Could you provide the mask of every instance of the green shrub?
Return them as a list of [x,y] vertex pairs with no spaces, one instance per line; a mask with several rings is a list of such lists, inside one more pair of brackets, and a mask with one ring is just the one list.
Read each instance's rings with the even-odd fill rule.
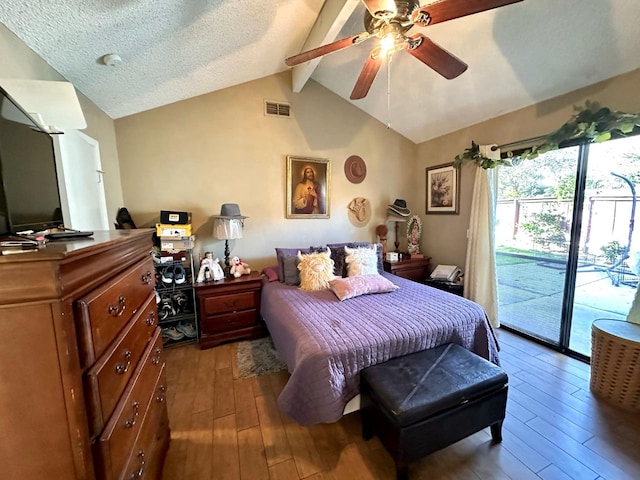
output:
[[624,247],[616,240],[614,240],[605,245],[600,248],[608,264],[613,264],[617,259],[624,251]]

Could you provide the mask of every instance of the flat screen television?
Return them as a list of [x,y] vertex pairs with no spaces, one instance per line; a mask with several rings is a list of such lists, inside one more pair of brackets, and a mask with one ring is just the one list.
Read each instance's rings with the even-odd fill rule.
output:
[[1,86],[0,88],[0,234],[15,234],[30,230],[37,232],[50,228],[61,226],[63,222],[53,143],[51,136],[40,128],[30,115],[21,108]]

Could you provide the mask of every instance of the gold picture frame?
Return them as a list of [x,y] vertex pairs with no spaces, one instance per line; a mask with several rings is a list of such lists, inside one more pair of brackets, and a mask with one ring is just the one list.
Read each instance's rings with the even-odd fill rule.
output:
[[330,219],[330,200],[331,166],[331,160],[296,156],[287,156],[286,201],[286,218],[293,219]]
[[448,163],[426,168],[426,214],[459,214],[459,196],[460,176],[459,168],[455,168],[453,163]]

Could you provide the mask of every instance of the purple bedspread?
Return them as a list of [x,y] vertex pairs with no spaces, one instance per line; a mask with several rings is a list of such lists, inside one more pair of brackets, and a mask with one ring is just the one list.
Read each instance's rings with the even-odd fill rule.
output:
[[287,365],[291,375],[277,402],[282,411],[303,425],[336,421],[342,416],[346,403],[359,393],[359,372],[366,367],[406,354],[434,347],[446,343],[456,343],[495,363],[499,364],[497,342],[482,307],[461,297],[389,274],[383,275],[401,288],[391,293],[365,295],[340,302],[331,290],[308,292],[277,282],[265,283],[262,291],[261,312],[277,350]]

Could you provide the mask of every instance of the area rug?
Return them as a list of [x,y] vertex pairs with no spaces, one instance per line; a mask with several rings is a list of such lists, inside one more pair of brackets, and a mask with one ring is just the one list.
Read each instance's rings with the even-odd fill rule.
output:
[[280,358],[269,336],[259,339],[240,342],[237,347],[237,358],[238,374],[239,378],[244,378],[261,375],[272,372],[276,372],[287,369],[286,365]]

